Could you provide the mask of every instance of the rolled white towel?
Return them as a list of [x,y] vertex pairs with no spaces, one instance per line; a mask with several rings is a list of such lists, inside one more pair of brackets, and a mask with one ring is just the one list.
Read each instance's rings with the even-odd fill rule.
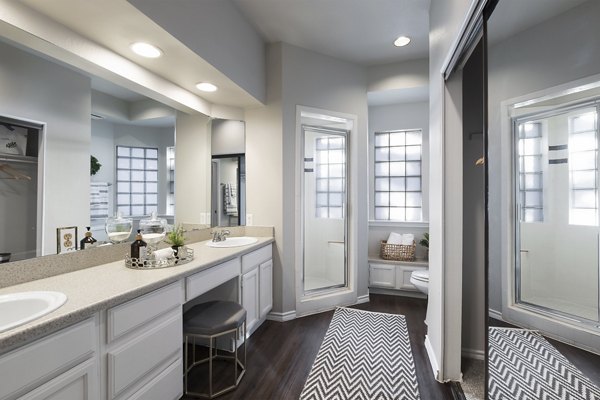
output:
[[161,260],[173,257],[174,252],[172,248],[168,247],[170,248],[165,248],[160,250],[156,250],[154,253],[156,260]]
[[387,240],[387,244],[401,244],[402,242],[402,235],[398,233],[394,232],[391,232]]
[[414,234],[403,234],[402,237],[401,244],[404,245],[412,245],[414,241]]

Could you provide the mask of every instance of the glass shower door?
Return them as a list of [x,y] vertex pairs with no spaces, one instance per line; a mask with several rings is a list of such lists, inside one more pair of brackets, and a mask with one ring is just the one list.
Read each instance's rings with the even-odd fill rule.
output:
[[303,125],[304,166],[302,191],[303,199],[303,288],[306,294],[347,287],[346,240],[347,225],[346,216],[347,194],[347,131],[314,127]]

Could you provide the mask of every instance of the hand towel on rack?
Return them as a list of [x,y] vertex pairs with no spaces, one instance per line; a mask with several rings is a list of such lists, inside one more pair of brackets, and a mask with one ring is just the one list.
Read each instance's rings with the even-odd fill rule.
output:
[[109,185],[108,182],[90,182],[90,218],[94,219],[97,218],[108,218],[108,200],[109,202],[108,189]]
[[230,215],[237,215],[238,212],[237,207],[236,185],[232,184],[226,183],[228,184],[223,184],[223,202],[224,210],[225,214]]

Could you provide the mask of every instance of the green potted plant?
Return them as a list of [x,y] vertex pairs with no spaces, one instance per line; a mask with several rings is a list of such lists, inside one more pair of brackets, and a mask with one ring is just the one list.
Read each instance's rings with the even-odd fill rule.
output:
[[[167,233],[166,240],[167,243],[171,244],[171,248],[173,249],[175,258],[179,258],[179,252],[185,249],[181,249],[185,246],[185,237],[184,235],[185,231],[182,224],[177,224],[179,225],[174,226],[171,231]],[[185,253],[180,254],[185,257]]]
[[419,244],[425,248],[425,257],[424,255],[425,260],[428,260],[429,244],[429,234],[430,233],[426,232],[423,234],[423,238],[419,241]]
[[90,175],[92,176],[96,174],[100,169],[102,165],[103,164],[100,164],[98,160],[95,156],[91,155],[91,164]]

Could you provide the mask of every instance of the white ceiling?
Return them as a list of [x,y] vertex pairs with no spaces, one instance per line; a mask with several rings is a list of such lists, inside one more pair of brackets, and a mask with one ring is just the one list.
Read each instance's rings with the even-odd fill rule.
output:
[[[428,57],[428,13],[430,0],[223,0],[232,2],[263,37],[266,42],[282,41],[340,59],[366,66],[381,65]],[[19,0],[23,3],[83,36],[100,44],[185,89],[213,103],[243,107],[259,105],[255,99],[125,0],[104,0],[100,1],[80,0]],[[505,39],[580,4],[586,0],[502,0],[490,21],[490,37],[493,43]],[[129,44],[141,39],[155,43],[169,56],[156,59],[145,59],[130,53]],[[392,92],[370,94],[369,104],[386,104],[404,101],[419,101],[425,97],[422,92],[407,93]],[[129,100],[135,99],[135,94],[124,92],[104,82],[94,81],[95,89]],[[199,93],[194,86],[198,81],[212,81],[221,89],[214,93]],[[413,37],[411,45],[401,48],[393,46],[393,40],[401,34]]]
[[[351,62],[367,66],[384,64],[428,57],[429,13],[430,0],[232,0],[235,4],[254,27],[260,32],[267,42],[277,42],[281,41]],[[393,41],[400,35],[410,36],[412,40],[408,46],[400,48],[394,46]]]

